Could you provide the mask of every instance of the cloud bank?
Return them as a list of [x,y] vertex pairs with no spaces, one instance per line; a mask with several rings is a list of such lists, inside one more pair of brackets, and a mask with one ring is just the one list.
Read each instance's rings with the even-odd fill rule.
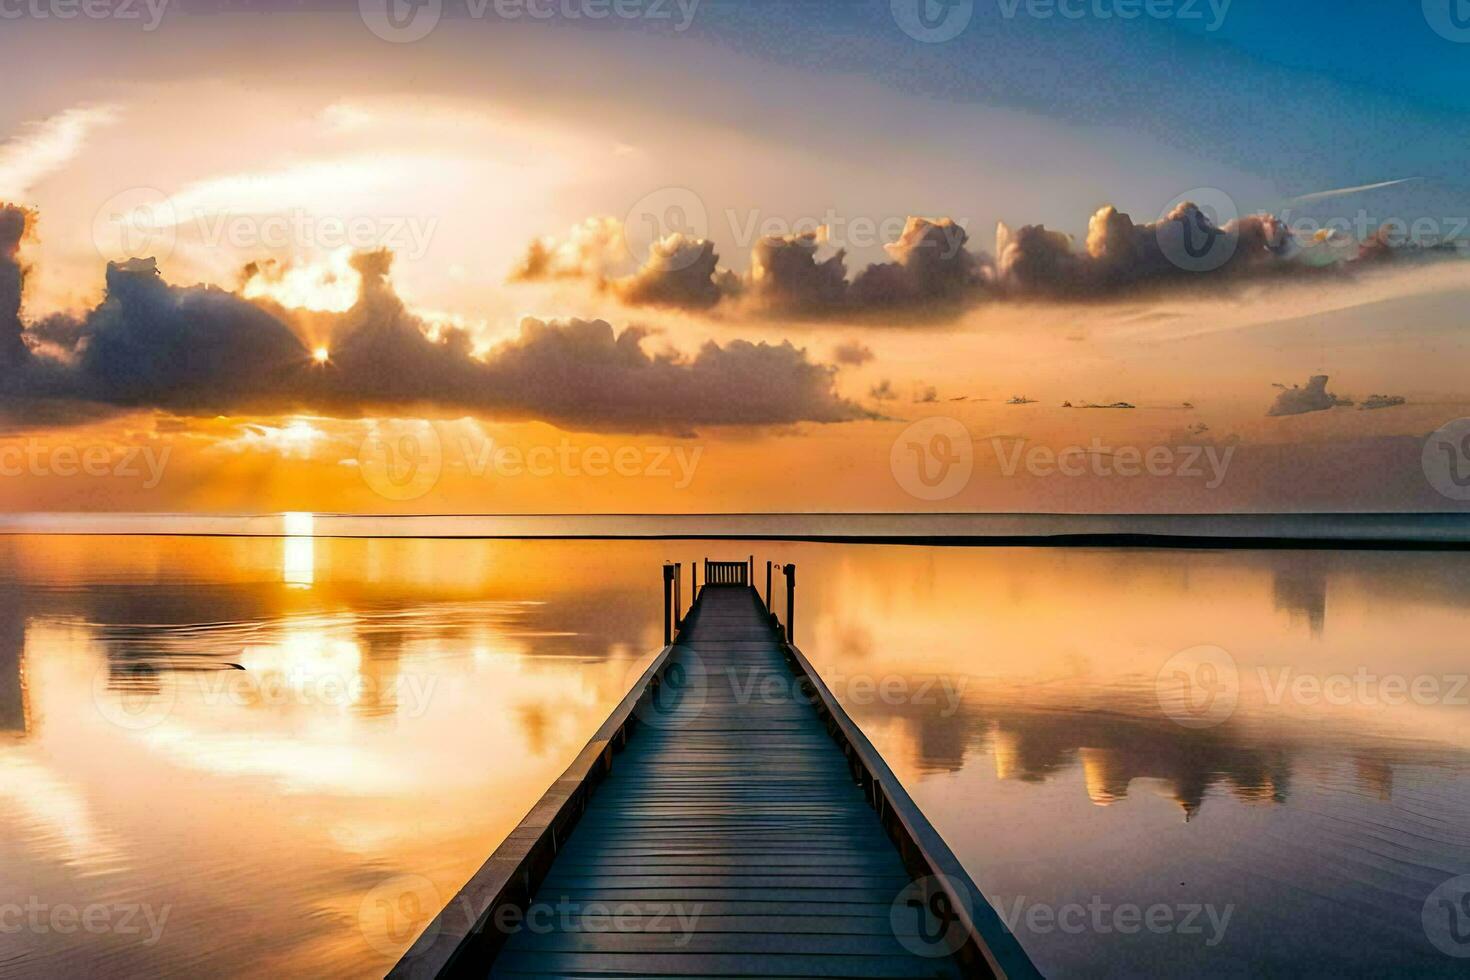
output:
[[630,305],[807,319],[898,320],[955,316],[977,303],[1023,300],[1100,301],[1146,291],[1218,289],[1235,284],[1340,274],[1351,267],[1385,261],[1453,258],[1464,253],[1460,243],[1395,243],[1378,233],[1353,250],[1324,246],[1319,236],[1300,242],[1283,221],[1269,214],[1251,215],[1219,223],[1201,206],[1185,200],[1156,221],[1140,223],[1109,205],[1093,213],[1081,248],[1070,235],[1038,225],[998,225],[994,255],[972,250],[967,230],[948,218],[909,217],[897,240],[885,246],[891,261],[873,263],[849,276],[843,249],[824,256],[826,229],[759,239],[751,249],[747,273],[721,268],[713,242],[681,233],[650,243],[648,259],[630,276],[612,274],[632,250],[617,219],[595,218],[575,227],[564,240],[537,239],[511,274],[512,281],[582,280]]
[[[478,356],[466,330],[427,323],[405,308],[388,280],[392,257],[387,250],[355,254],[351,263],[361,280],[357,301],[343,313],[302,312],[212,286],[179,287],[165,282],[152,258],[107,264],[104,300],[80,317],[55,317],[27,326],[20,312],[25,273],[18,250],[31,215],[21,208],[0,208],[0,400],[37,416],[37,403],[161,409],[183,414],[311,412],[347,416],[411,408],[422,413],[482,413],[508,419],[540,419],[576,429],[689,432],[691,427],[836,422],[868,415],[835,392],[835,367],[812,361],[791,343],[708,342],[692,355],[645,351],[646,330],[633,326],[618,332],[604,320],[522,320],[518,336]],[[327,346],[329,362],[315,363],[312,348]]]

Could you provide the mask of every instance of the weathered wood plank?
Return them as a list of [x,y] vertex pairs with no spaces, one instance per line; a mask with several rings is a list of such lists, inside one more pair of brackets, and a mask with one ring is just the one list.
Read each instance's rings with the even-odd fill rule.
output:
[[917,955],[904,944],[918,927],[892,918],[893,901],[912,879],[790,669],[781,643],[748,588],[708,586],[675,644],[670,666],[684,682],[660,702],[658,718],[641,728],[593,799],[533,899],[546,913],[542,928],[521,930],[508,940],[494,962],[494,976],[524,972],[572,976],[958,976],[952,962]]
[[[885,768],[878,771],[843,725],[846,719],[795,648],[786,644],[750,587],[745,562],[706,567],[707,581],[741,583],[707,585],[668,649],[586,751],[462,894],[495,896],[477,921],[431,930],[432,945],[400,963],[394,976],[569,977],[883,977],[1036,976],[1017,946],[982,958],[970,942],[965,966],[931,941],[933,919],[905,900],[915,878],[930,868],[914,854],[949,855]],[[884,795],[905,806],[902,830],[917,827],[918,838],[895,836],[892,814],[873,809],[880,777]],[[508,863],[518,849],[527,852],[521,863]]]

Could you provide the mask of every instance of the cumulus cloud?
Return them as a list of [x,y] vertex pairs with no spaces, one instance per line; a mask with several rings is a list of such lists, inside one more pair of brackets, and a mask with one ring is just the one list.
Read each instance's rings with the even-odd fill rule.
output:
[[20,317],[24,271],[19,254],[21,243],[26,233],[30,219],[30,212],[16,206],[0,203],[0,369],[17,363],[27,353],[22,338],[23,327]]
[[818,260],[817,253],[826,236],[819,230],[793,235],[763,237],[752,250],[750,272],[747,284],[748,301],[769,311],[797,314],[820,314],[844,303],[847,285],[843,251],[839,250],[826,259]]
[[1068,234],[1039,225],[997,225],[994,258],[971,249],[967,231],[949,218],[909,217],[897,241],[885,245],[891,260],[872,264],[849,276],[842,249],[825,256],[826,229],[759,239],[752,249],[746,274],[720,268],[711,242],[677,234],[654,244],[645,266],[623,280],[608,277],[612,240],[623,241],[618,223],[609,217],[575,228],[567,239],[534,241],[512,276],[512,280],[582,279],[616,294],[624,303],[814,319],[882,318],[886,323],[952,316],[979,302],[1014,300],[1096,301],[1148,289],[1196,289],[1242,282],[1328,275],[1368,261],[1465,257],[1463,242],[1418,243],[1394,241],[1382,234],[1371,237],[1353,255],[1338,246],[1325,250],[1317,239],[1298,242],[1284,222],[1269,214],[1248,215],[1219,223],[1200,205],[1186,200],[1155,221],[1140,223],[1110,205],[1094,212],[1080,247]]
[[598,219],[595,232],[582,224],[565,240],[539,239],[531,244],[510,275],[511,282],[581,279],[629,304],[705,311],[720,305],[740,313],[816,319],[904,312],[923,315],[979,297],[988,260],[967,250],[967,232],[952,220],[909,217],[898,240],[885,246],[892,260],[867,266],[849,280],[843,249],[823,258],[818,254],[826,243],[826,229],[762,237],[751,249],[749,272],[741,274],[722,268],[712,241],[675,233],[651,244],[646,262],[630,276],[610,277],[605,259],[611,251],[587,241],[623,240],[615,219]]
[[1002,222],[997,229],[997,278],[1000,289],[1020,296],[1069,299],[1102,298],[1142,288],[1209,284],[1241,279],[1312,273],[1316,267],[1295,260],[1299,249],[1285,225],[1271,215],[1252,215],[1217,224],[1197,204],[1185,201],[1157,221],[1136,225],[1129,215],[1107,205],[1091,216],[1084,249],[1075,250],[1070,236],[1038,225],[1012,230]]
[[1464,259],[1470,251],[1470,245],[1463,241],[1416,242],[1408,240],[1401,234],[1386,225],[1358,245],[1357,260],[1363,262],[1380,263],[1392,261],[1433,261],[1449,259]]
[[1352,404],[1348,400],[1340,398],[1325,389],[1329,379],[1327,375],[1317,375],[1310,377],[1305,387],[1294,386],[1280,391],[1268,412],[1268,416],[1288,416],[1326,410],[1342,404]]
[[621,222],[611,217],[591,217],[573,227],[564,239],[546,238],[533,241],[510,275],[511,281],[588,278],[599,282],[604,279],[608,271],[623,262],[627,255]]
[[909,216],[898,241],[884,246],[894,261],[870,265],[855,278],[852,285],[852,299],[861,308],[923,307],[957,302],[974,293],[980,283],[979,272],[982,261],[966,249],[967,233],[948,217],[935,220]]
[[[97,406],[163,409],[184,414],[306,411],[345,415],[411,408],[424,413],[485,413],[502,418],[536,418],[575,428],[626,431],[687,431],[696,426],[836,422],[868,415],[835,392],[835,367],[814,362],[790,343],[708,342],[691,356],[672,352],[651,354],[644,349],[645,331],[632,326],[619,332],[603,320],[521,321],[519,335],[478,357],[465,330],[426,323],[406,308],[388,281],[393,256],[384,250],[355,255],[351,263],[361,282],[357,301],[343,313],[296,311],[211,286],[178,287],[165,282],[152,258],[107,264],[105,297],[94,309],[65,323],[53,318],[33,327],[45,332],[27,345],[13,326],[8,338],[15,359],[0,376],[0,396],[10,403],[65,402]],[[11,248],[0,271],[14,270],[12,294],[18,296],[23,273]],[[310,354],[316,343],[329,347],[329,363],[317,364]]]
[[711,242],[676,233],[653,243],[645,264],[631,276],[607,281],[607,288],[629,305],[670,307],[684,309],[702,309],[714,306],[722,297],[722,289],[716,279],[718,257]]

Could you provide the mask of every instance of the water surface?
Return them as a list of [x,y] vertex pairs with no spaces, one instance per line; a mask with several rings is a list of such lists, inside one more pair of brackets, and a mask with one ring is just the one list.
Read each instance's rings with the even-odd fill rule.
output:
[[[98,932],[31,926],[0,937],[0,975],[119,973],[359,976],[383,972],[569,762],[661,642],[658,567],[663,560],[758,555],[798,564],[798,640],[1049,976],[1461,973],[1464,966],[1431,943],[1421,915],[1434,888],[1470,869],[1470,692],[1452,688],[1469,667],[1470,559],[1454,553],[1085,550],[704,542],[25,536],[0,538],[0,907],[96,908]],[[1230,675],[1209,674],[1230,710],[1175,700],[1176,653],[1204,646],[1225,652]],[[1310,698],[1288,685],[1298,676],[1378,678],[1340,697]],[[1389,677],[1438,679],[1436,698],[1382,697]],[[1117,909],[1169,909],[1170,928],[1128,930]],[[133,932],[120,927],[127,908],[150,912]]]

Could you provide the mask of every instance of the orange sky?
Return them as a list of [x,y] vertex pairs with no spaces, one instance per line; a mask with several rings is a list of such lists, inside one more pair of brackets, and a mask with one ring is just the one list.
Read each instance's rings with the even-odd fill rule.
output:
[[[601,95],[583,78],[536,88],[512,72],[539,50],[588,56],[583,40],[527,33],[528,49],[483,67],[452,37],[392,50],[399,69],[422,72],[422,86],[409,92],[370,71],[377,48],[349,39],[315,62],[269,80],[233,45],[207,70],[195,58],[173,53],[110,91],[79,75],[7,110],[0,152],[0,197],[35,210],[19,254],[27,344],[54,353],[40,326],[53,313],[82,318],[103,299],[105,263],[151,255],[168,285],[213,284],[282,318],[303,350],[297,370],[333,370],[335,327],[369,292],[352,266],[353,253],[386,247],[394,256],[385,287],[432,343],[454,335],[480,360],[525,337],[521,319],[601,318],[616,332],[643,330],[642,353],[688,368],[704,344],[796,345],[780,364],[834,369],[830,388],[754,424],[693,421],[678,409],[704,390],[696,379],[649,424],[543,408],[577,396],[543,377],[513,410],[395,399],[390,410],[321,403],[292,412],[182,407],[151,395],[86,412],[20,400],[0,410],[0,506],[8,510],[507,512],[843,510],[988,510],[1161,511],[1457,508],[1420,466],[1424,437],[1470,411],[1462,317],[1468,284],[1459,264],[1407,267],[1203,292],[1189,288],[1078,303],[1055,300],[977,302],[939,317],[852,309],[807,318],[731,301],[700,309],[645,303],[608,283],[635,270],[651,243],[640,216],[712,241],[722,270],[756,281],[749,252],[762,235],[824,227],[821,259],[845,249],[848,280],[884,256],[910,215],[955,218],[985,263],[1005,250],[994,224],[1045,218],[1084,249],[1087,215],[1112,200],[1151,222],[1191,184],[1227,188],[1241,203],[1281,199],[1272,179],[1141,136],[1118,146],[1077,124],[994,106],[944,103],[858,79],[847,84],[793,65],[769,66],[751,90],[800,90],[783,112],[739,126],[649,97],[632,74]],[[507,279],[533,239],[566,242],[569,230],[600,214],[631,253],[608,257],[582,243],[598,273],[517,283]],[[885,137],[881,162],[856,150],[846,108],[804,146],[786,137],[827,95],[890,123],[905,119],[930,141]],[[903,461],[918,431],[926,448],[939,429],[960,436],[970,475],[944,493],[914,492]],[[1316,374],[1340,397],[1401,396],[1406,404],[1370,412],[1353,405],[1291,417],[1266,417],[1280,386],[1304,385]],[[1001,165],[959,133],[1012,141],[1070,165],[1069,174]],[[1092,464],[1119,452],[1169,451],[1169,472],[1131,476]],[[711,47],[699,91],[752,69],[744,56]],[[1093,460],[1076,476],[1038,471],[1031,450]],[[596,59],[631,64],[663,43],[648,38]],[[1219,471],[1173,472],[1213,451]],[[141,59],[143,48],[111,46],[115,64]],[[1132,409],[1063,408],[1066,403],[1131,403]],[[202,22],[173,28],[203,39],[216,27]],[[695,43],[665,49],[688,67]],[[452,84],[455,65],[483,84]],[[740,389],[755,404],[781,393],[768,392]],[[645,398],[644,384],[615,397]],[[1004,472],[1019,445],[1020,471]]]

